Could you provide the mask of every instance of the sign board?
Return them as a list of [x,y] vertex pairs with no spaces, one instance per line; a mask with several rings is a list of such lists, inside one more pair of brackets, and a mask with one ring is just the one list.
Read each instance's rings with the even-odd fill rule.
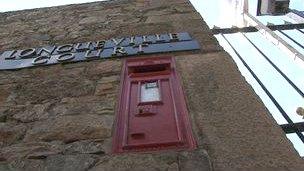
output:
[[192,39],[188,33],[169,33],[167,34],[160,34],[128,37],[122,38],[115,38],[108,40],[95,41],[82,43],[67,44],[58,46],[49,46],[19,50],[11,50],[0,53],[0,70],[6,70],[30,67],[48,65],[62,63],[84,61],[99,59],[118,58],[127,56],[136,55],[171,52],[201,49],[198,42]]

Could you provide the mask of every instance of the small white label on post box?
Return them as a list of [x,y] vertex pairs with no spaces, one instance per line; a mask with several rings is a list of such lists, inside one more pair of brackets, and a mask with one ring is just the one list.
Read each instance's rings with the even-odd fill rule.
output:
[[158,82],[148,82],[150,83],[145,83],[141,85],[141,102],[147,102],[160,101],[160,94],[159,87],[157,83]]

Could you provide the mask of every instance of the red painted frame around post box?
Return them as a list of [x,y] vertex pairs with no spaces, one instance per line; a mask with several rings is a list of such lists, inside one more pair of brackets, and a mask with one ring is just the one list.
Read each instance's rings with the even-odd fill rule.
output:
[[[153,151],[171,149],[192,149],[196,147],[196,142],[193,136],[191,125],[179,77],[176,70],[174,57],[162,57],[134,58],[124,60],[123,70],[121,77],[121,87],[117,112],[115,123],[115,131],[113,137],[113,145],[112,149],[113,153]],[[159,97],[156,101],[141,102],[142,94],[141,95],[142,84],[156,82],[156,86]],[[147,89],[146,85],[143,90]]]

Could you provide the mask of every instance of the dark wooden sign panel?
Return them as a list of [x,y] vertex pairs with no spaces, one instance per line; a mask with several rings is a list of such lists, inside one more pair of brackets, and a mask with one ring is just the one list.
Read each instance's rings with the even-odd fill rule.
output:
[[200,48],[198,42],[192,39],[188,33],[171,33],[167,34],[161,34],[142,36],[136,36],[124,38],[114,38],[110,40],[104,40],[92,42],[69,44],[58,46],[49,46],[36,48],[32,48],[20,50],[11,50],[0,53],[0,70],[6,70],[53,64],[60,63],[84,61],[99,59],[105,59],[113,57],[121,57],[135,55],[159,53],[190,50],[195,50]]
[[124,66],[121,95],[117,117],[116,130],[113,141],[113,152],[116,153],[134,151],[144,151],[168,149],[172,148],[177,149],[193,149],[196,145],[192,133],[185,102],[179,79],[178,79],[173,58],[169,57],[162,57],[160,58],[142,58],[125,60]]

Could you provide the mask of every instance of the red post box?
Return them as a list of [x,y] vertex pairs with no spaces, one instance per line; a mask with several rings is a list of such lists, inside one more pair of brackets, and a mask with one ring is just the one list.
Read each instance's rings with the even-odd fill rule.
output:
[[169,149],[175,148],[176,149],[193,149],[196,145],[192,132],[190,122],[180,82],[176,72],[174,58],[170,57],[155,57],[151,58],[144,58],[128,59],[124,61],[121,85],[120,99],[117,112],[116,127],[113,140],[113,152],[116,153],[134,151],[145,151]]

